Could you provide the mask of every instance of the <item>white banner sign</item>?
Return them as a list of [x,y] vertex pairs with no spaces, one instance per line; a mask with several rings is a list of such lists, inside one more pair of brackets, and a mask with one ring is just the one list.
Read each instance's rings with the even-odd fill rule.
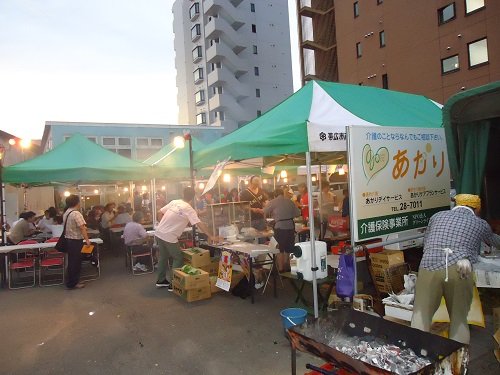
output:
[[354,240],[359,241],[408,230],[426,227],[430,217],[435,213],[450,208],[450,177],[444,129],[349,126],[347,132],[349,151],[350,184],[351,198],[351,223],[353,223]]
[[211,190],[215,185],[225,166],[228,162],[230,158],[229,156],[228,158],[218,163],[214,169],[203,191],[202,195]]
[[307,125],[308,138],[309,150],[319,152],[346,151],[347,146],[346,137],[346,126],[330,126],[309,122]]

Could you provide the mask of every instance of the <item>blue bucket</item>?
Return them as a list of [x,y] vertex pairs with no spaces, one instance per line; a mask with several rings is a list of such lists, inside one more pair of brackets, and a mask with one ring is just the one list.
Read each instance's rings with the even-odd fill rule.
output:
[[299,325],[305,322],[307,314],[306,310],[299,308],[288,308],[281,311],[280,315],[282,319],[282,323],[285,329],[285,330],[290,328],[296,325]]

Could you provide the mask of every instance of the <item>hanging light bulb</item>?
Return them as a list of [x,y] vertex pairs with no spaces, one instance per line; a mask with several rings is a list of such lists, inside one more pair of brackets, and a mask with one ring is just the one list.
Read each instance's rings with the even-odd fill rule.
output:
[[142,191],[147,191],[147,186],[145,185],[144,184],[141,188]]
[[181,136],[176,136],[173,141],[174,147],[177,148],[184,148],[185,144],[185,141],[183,137]]
[[95,189],[94,192],[94,194],[99,194],[99,190],[97,189]]
[[205,184],[202,182],[201,181],[198,185],[199,190],[203,190],[205,188]]
[[286,170],[282,170],[280,173],[280,177],[283,178],[287,178],[287,172]]
[[284,178],[283,181],[284,183],[288,183],[288,178]]
[[263,181],[263,184],[268,184],[268,180],[267,179],[263,179],[262,183]]
[[128,192],[129,190],[129,188],[128,187],[124,187],[123,190],[123,192]]
[[244,183],[246,184],[244,185],[246,185],[250,184],[249,183],[248,179],[247,181],[246,179]]
[[70,192],[69,191],[65,191],[64,194],[65,197],[69,197],[70,196]]
[[161,186],[161,190],[164,191],[166,190],[166,186]]
[[230,174],[224,174],[223,179],[223,181],[229,183],[231,181],[231,177]]
[[312,176],[312,182],[316,182],[317,179],[316,176]]

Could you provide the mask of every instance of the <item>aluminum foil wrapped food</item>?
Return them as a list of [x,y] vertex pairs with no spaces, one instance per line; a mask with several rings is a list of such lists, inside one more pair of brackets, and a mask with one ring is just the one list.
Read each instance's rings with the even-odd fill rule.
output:
[[415,372],[430,364],[430,360],[418,355],[411,349],[406,347],[405,343],[401,342],[399,346],[386,343],[371,336],[367,336],[360,338],[356,336],[350,337],[339,335],[334,337],[330,343],[331,346],[357,360],[365,362],[396,374],[407,374]]

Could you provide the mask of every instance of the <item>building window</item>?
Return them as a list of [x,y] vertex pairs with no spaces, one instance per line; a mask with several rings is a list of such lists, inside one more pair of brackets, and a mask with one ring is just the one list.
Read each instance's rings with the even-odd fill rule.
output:
[[259,98],[261,97],[261,93],[260,89],[256,89],[256,97]]
[[199,24],[195,24],[191,29],[192,42],[198,39],[201,35],[201,25]]
[[382,88],[384,89],[388,89],[389,87],[388,79],[388,75],[387,74],[383,74],[382,77]]
[[189,11],[190,19],[192,20],[196,19],[199,15],[199,3],[197,2],[190,7]]
[[455,3],[451,3],[446,6],[439,9],[438,10],[438,24],[441,25],[450,21],[456,18],[455,5]]
[[206,113],[198,113],[196,117],[196,124],[199,125],[206,124]]
[[194,71],[194,79],[195,83],[202,81],[204,77],[203,74],[203,68],[199,68]]
[[118,138],[118,145],[123,146],[130,146],[131,144],[131,139],[129,138],[120,138],[122,137]]
[[454,72],[459,70],[459,59],[458,55],[454,55],[443,59],[441,61],[441,70],[442,74],[444,74]]
[[91,137],[87,137],[87,139],[97,144],[97,137],[95,137],[89,136]]
[[199,90],[199,91],[195,93],[195,104],[197,104],[197,105],[205,102],[205,94],[204,90]]
[[382,49],[383,46],[384,48],[386,44],[385,41],[385,32],[384,30],[380,32],[379,33],[379,44]]
[[202,47],[200,46],[196,46],[192,51],[193,62],[195,62],[199,61],[202,57]]
[[489,59],[488,57],[487,38],[484,38],[479,40],[472,42],[468,44],[468,54],[469,66],[470,68],[482,65],[488,63]]
[[225,119],[225,113],[224,111],[220,111],[218,112],[219,118],[220,121],[224,121]]
[[256,33],[256,26],[257,25],[253,24],[251,26],[252,33]]
[[261,110],[257,110],[257,117],[260,117],[262,115],[262,111]]
[[254,12],[255,14],[255,4],[254,3],[250,3],[250,8],[251,12]]
[[260,75],[259,71],[259,67],[254,67],[254,74],[255,76],[259,76]]
[[102,141],[102,145],[105,146],[112,146],[116,145],[116,139],[113,137],[103,137]]
[[465,13],[468,14],[472,13],[485,7],[485,3],[484,0],[465,0]]
[[355,18],[359,16],[359,5],[358,1],[355,1],[353,4],[354,19]]
[[149,139],[147,138],[137,138],[136,141],[136,145],[139,147],[148,147],[149,145]]
[[159,148],[163,147],[163,139],[161,138],[151,138],[151,147],[155,148]]
[[362,47],[361,42],[357,42],[359,43],[356,43],[356,54],[359,59],[362,55]]
[[212,89],[212,91],[214,95],[221,94],[223,93],[223,87],[221,86],[213,86]]
[[132,150],[130,149],[118,149],[116,150],[111,150],[122,156],[129,158],[131,158]]
[[258,49],[257,45],[253,45],[253,54],[257,55],[258,53]]

